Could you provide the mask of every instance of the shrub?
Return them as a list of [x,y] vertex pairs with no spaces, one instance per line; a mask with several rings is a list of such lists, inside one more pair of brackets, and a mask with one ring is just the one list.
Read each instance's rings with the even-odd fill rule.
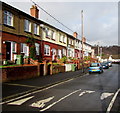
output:
[[33,58],[31,59],[36,60],[37,59],[36,56],[36,50],[35,46],[31,46],[30,49],[30,58]]

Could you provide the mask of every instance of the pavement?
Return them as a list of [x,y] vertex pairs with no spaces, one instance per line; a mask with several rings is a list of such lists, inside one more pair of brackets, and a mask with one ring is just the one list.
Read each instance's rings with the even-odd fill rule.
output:
[[60,73],[52,75],[42,76],[29,79],[21,80],[16,81],[6,82],[2,84],[2,99],[3,101],[11,98],[25,94],[36,90],[45,88],[58,83],[69,80],[70,79],[81,76],[88,72],[88,68],[87,68],[83,70],[85,71],[84,72],[83,74],[82,70],[78,70],[73,72],[70,72]]

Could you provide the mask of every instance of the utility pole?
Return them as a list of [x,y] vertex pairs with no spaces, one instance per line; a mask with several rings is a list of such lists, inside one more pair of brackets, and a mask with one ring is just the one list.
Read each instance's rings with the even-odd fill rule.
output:
[[102,46],[100,49],[100,58],[102,58]]
[[84,74],[84,60],[83,62],[84,58],[83,57],[84,57],[83,53],[84,55],[83,48],[83,44],[84,44],[83,40],[84,36],[83,31],[83,9],[81,12],[81,32],[82,42],[82,71]]
[[99,55],[99,41],[98,43],[98,57]]

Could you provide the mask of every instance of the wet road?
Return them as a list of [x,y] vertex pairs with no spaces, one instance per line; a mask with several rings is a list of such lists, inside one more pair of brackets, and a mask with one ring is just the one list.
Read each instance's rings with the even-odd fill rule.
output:
[[55,85],[39,90],[34,91],[30,93],[25,94],[21,96],[10,99],[5,101],[1,103],[3,108],[3,111],[41,111],[39,112],[48,111],[103,111],[108,113],[111,111],[118,111],[119,106],[120,108],[119,97],[119,82],[118,82],[120,77],[118,71],[119,65],[115,64],[117,65],[114,65],[108,69],[104,70],[104,73],[100,74],[95,73],[93,74],[87,74],[81,77],[74,78],[69,80],[65,82],[59,83]]

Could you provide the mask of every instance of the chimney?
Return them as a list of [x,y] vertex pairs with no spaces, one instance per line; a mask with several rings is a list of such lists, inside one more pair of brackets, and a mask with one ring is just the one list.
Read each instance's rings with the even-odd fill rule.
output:
[[83,36],[82,40],[85,44],[86,41],[86,38],[84,37]]
[[39,11],[36,5],[32,5],[32,8],[30,8],[30,12],[31,16],[32,16],[38,19],[39,17]]
[[76,32],[74,32],[73,35],[76,39],[78,35],[78,33]]

